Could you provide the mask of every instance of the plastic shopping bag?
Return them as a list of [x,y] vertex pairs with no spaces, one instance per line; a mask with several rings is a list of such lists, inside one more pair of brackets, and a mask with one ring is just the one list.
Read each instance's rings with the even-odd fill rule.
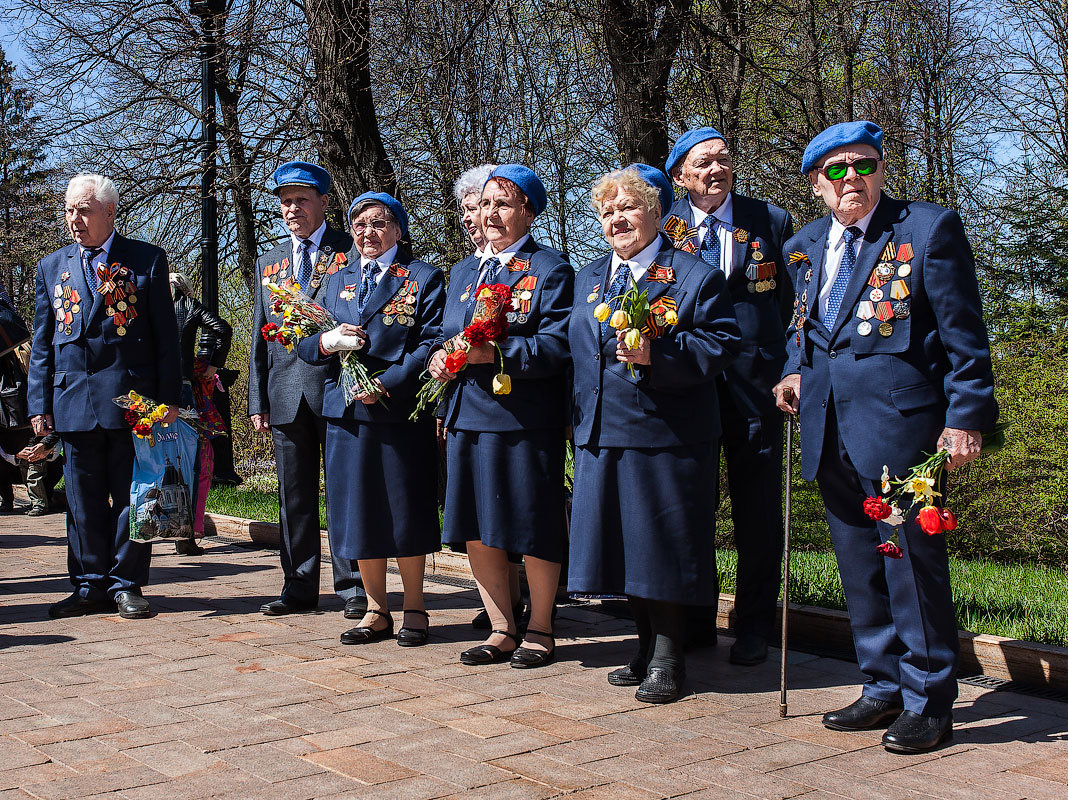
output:
[[131,489],[130,522],[130,540],[147,542],[156,539],[188,538],[193,536],[192,520],[196,497],[195,473],[198,454],[198,434],[187,422],[179,419],[165,427],[160,422],[153,425],[152,435],[142,438],[132,433],[135,450],[135,461]]

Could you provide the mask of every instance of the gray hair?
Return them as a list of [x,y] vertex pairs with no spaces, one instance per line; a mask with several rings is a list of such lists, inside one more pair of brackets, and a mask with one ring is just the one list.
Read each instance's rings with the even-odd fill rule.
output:
[[113,181],[109,178],[100,174],[80,173],[70,179],[66,192],[66,197],[84,188],[90,188],[94,197],[104,205],[113,205],[117,207],[119,203],[119,194]]
[[172,300],[176,292],[192,299],[194,295],[190,281],[184,273],[180,272],[171,272],[169,276],[169,281],[172,292]]
[[465,197],[472,192],[481,193],[484,185],[489,178],[492,172],[499,165],[488,163],[470,168],[463,172],[456,181],[453,188],[453,193],[458,203],[462,204]]
[[391,209],[384,203],[379,200],[373,198],[369,198],[353,204],[350,209],[348,218],[350,226],[353,219],[361,214],[369,208],[380,208],[384,213],[388,221],[400,226],[398,219]]

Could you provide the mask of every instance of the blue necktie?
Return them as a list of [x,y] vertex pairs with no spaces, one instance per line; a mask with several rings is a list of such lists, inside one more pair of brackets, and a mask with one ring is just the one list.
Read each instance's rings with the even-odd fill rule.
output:
[[101,249],[83,250],[83,272],[89,292],[95,294],[99,286],[98,276],[92,262],[102,251]]
[[825,324],[828,329],[832,328],[839,312],[841,304],[844,298],[846,289],[856,265],[856,252],[853,244],[864,234],[861,230],[853,225],[843,230],[843,239],[845,248],[840,266],[828,297],[828,306],[825,320]]
[[[604,300],[614,312],[621,307],[622,301],[619,296],[625,293],[631,278],[631,269],[629,263],[623,261],[619,266],[611,284],[607,289],[604,296]],[[610,325],[610,318],[600,323],[601,335],[602,339],[607,335]]]
[[716,218],[711,213],[705,218],[706,231],[701,244],[700,255],[702,259],[717,269],[722,269],[721,258],[721,248],[719,236],[715,228]]
[[311,243],[311,239],[302,239],[298,247],[300,262],[297,276],[297,280],[303,290],[307,292],[312,270],[311,260],[309,251]]
[[481,268],[477,279],[471,290],[468,304],[472,303],[477,299],[478,287],[484,284],[491,284],[495,282],[503,265],[495,255],[485,261]]
[[358,312],[362,315],[366,305],[376,285],[377,276],[381,268],[377,261],[373,261],[366,265],[362,282],[357,302]]

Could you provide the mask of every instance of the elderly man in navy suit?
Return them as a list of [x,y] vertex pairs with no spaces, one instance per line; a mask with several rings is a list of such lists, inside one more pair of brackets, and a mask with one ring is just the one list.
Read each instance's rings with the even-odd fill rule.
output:
[[[774,395],[781,410],[802,416],[802,476],[818,480],[849,609],[858,661],[866,678],[861,697],[848,707],[824,715],[823,725],[836,730],[861,730],[889,726],[881,741],[891,752],[916,753],[933,749],[951,736],[959,650],[945,539],[922,531],[913,514],[876,523],[861,511],[865,497],[881,495],[882,474],[903,476],[927,454],[947,449],[952,470],[979,455],[983,431],[992,429],[997,417],[989,348],[971,249],[958,213],[929,203],[901,201],[884,194],[883,133],[876,124],[863,121],[833,125],[809,142],[801,167],[831,214],[804,227],[785,247],[796,274],[796,308],[788,336],[788,361]],[[900,539],[901,559],[886,558],[875,549],[896,533]]]
[[178,336],[165,253],[157,246],[118,235],[114,226],[119,197],[113,181],[100,175],[80,174],[71,179],[66,192],[65,218],[74,243],[43,258],[37,266],[34,336],[28,379],[28,408],[35,435],[59,432],[66,456],[64,474],[67,497],[68,568],[75,593],[50,607],[48,614],[56,619],[117,610],[124,619],[149,617],[152,608],[141,593],[149,575],[151,545],[129,541],[129,507],[134,451],[130,427],[113,399],[132,390],[171,407],[163,423],[176,420],[180,388]]
[[[314,610],[319,604],[321,541],[319,517],[319,475],[325,447],[326,426],[322,414],[328,365],[311,365],[277,342],[266,342],[260,334],[263,324],[279,319],[270,312],[271,296],[267,283],[297,282],[309,298],[316,299],[326,276],[345,266],[352,238],[328,226],[325,215],[330,199],[331,176],[318,165],[297,161],[280,165],[273,175],[282,217],[291,234],[256,261],[261,280],[254,299],[253,341],[250,356],[248,409],[255,431],[272,433],[279,484],[281,540],[280,556],[284,579],[280,597],[261,606],[263,614],[273,616]],[[344,617],[359,620],[366,612],[366,598],[355,563],[332,554],[333,589],[345,602]]]
[[[710,126],[684,132],[671,151],[666,166],[676,185],[686,189],[686,196],[675,201],[663,226],[677,248],[695,254],[723,273],[742,335],[739,356],[716,378],[722,434],[721,441],[726,460],[734,534],[738,558],[735,621],[736,639],[730,650],[730,662],[749,666],[764,662],[775,627],[776,605],[779,591],[783,529],[782,508],[783,423],[771,393],[786,360],[785,335],[793,289],[783,260],[782,245],[794,233],[790,214],[777,206],[733,192],[734,178],[732,157],[723,135]],[[691,643],[715,642],[717,607],[692,607],[689,617]]]

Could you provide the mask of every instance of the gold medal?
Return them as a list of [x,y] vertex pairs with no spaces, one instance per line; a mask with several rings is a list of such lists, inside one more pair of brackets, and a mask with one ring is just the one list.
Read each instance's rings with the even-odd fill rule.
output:
[[109,316],[114,316],[116,312],[115,308],[110,306],[109,305],[106,309],[106,314]]
[[470,294],[466,292],[462,294],[460,298],[461,302],[466,302],[470,299]]
[[123,326],[117,326],[116,329],[116,333],[120,336],[125,336],[127,332],[125,327]]
[[120,301],[116,305],[117,311],[125,311],[128,307],[125,301]]
[[383,322],[386,326],[390,326],[394,324],[394,317],[391,315],[387,315],[383,317]]
[[73,332],[71,326],[67,325],[68,326],[65,326],[63,330],[65,335],[69,335]]
[[734,232],[734,238],[736,242],[743,243],[747,242],[749,234],[745,229],[741,228],[737,228]]
[[129,302],[129,303],[134,304],[137,302],[137,296],[133,294],[132,294],[127,298]]
[[763,261],[764,257],[761,251],[757,250],[752,253],[752,257],[754,261]]
[[76,314],[80,313],[80,305],[78,304],[73,304],[71,308],[72,313]]
[[893,330],[893,325],[889,321],[885,321],[880,324],[878,330],[879,334],[885,338],[891,337]]

